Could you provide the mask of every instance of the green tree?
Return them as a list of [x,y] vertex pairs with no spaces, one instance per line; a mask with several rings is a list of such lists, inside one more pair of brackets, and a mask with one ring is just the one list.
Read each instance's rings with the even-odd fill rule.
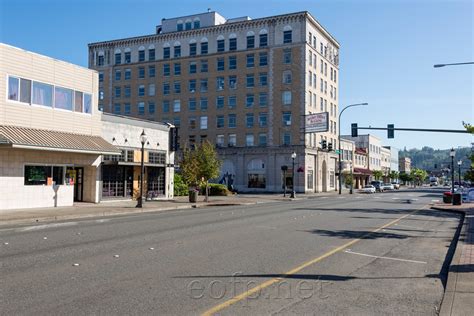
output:
[[[469,181],[474,182],[474,154],[467,155],[471,162],[470,169],[464,174],[464,179]],[[466,129],[469,133],[474,134],[474,126],[469,123],[467,123],[463,122],[463,124]]]
[[375,170],[373,171],[372,172],[372,173],[375,178],[375,180],[379,180],[383,175],[383,172],[380,170]]
[[403,181],[404,185],[405,184],[408,182],[412,181],[412,178],[410,174],[404,173],[400,173],[399,175],[399,179]]
[[389,176],[392,181],[398,180],[399,178],[399,172],[393,170],[391,171],[390,172]]
[[414,182],[415,180],[415,184],[421,185],[427,177],[428,175],[428,173],[424,170],[416,168],[414,168],[413,170],[412,168],[410,175],[413,180]]
[[188,186],[195,189],[205,183],[206,189],[205,201],[209,201],[209,180],[216,178],[219,174],[221,164],[214,147],[210,142],[206,141],[201,144],[196,146],[194,150],[187,148],[183,149],[183,157],[180,165],[183,179]]

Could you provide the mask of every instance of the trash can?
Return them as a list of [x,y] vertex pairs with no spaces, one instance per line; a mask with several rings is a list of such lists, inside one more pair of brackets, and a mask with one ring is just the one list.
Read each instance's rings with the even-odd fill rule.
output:
[[461,205],[462,203],[462,194],[460,193],[454,193],[453,196],[453,205]]
[[189,202],[191,203],[195,203],[197,202],[198,192],[200,192],[195,189],[191,189],[190,191],[189,189]]
[[447,203],[451,204],[452,202],[452,193],[448,191],[443,193],[443,203]]

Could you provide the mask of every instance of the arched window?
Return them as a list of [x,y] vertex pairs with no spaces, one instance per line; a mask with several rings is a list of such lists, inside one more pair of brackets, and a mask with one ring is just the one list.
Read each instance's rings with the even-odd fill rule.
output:
[[183,31],[184,27],[183,22],[182,20],[178,20],[177,23],[177,31]]
[[254,48],[255,46],[255,33],[253,31],[249,31],[248,33],[247,31],[247,49]]
[[200,28],[200,20],[199,18],[195,18],[193,22],[193,28],[196,29]]
[[143,46],[139,47],[138,54],[138,61],[141,62],[145,61],[145,48],[146,47]]
[[268,31],[265,29],[263,29],[259,31],[259,47],[267,47],[268,45]]
[[115,65],[118,65],[122,63],[122,53],[120,49],[116,49],[115,52]]
[[204,54],[208,54],[208,39],[205,37],[204,36],[201,40],[200,47],[201,45],[201,54],[206,55]]
[[181,43],[178,41],[177,40],[174,44],[174,58],[181,57]]
[[225,40],[223,35],[219,35],[217,38],[217,52],[224,52],[225,50]]
[[237,35],[234,33],[233,33],[229,35],[229,51],[233,51],[237,50]]
[[292,30],[291,26],[288,25],[284,27],[283,32],[283,43],[292,43]]
[[185,30],[191,30],[192,28],[192,21],[189,19],[185,21]]

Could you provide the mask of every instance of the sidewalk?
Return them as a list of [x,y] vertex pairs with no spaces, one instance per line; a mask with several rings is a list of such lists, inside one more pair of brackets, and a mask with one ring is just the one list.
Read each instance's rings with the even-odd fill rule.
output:
[[464,223],[463,223],[454,255],[450,264],[447,282],[445,292],[440,311],[440,315],[473,315],[474,311],[474,203],[470,203],[457,206],[446,204],[435,204],[431,209],[460,212],[464,214]]
[[[24,209],[19,209],[0,211],[0,226],[20,224],[32,224],[44,222],[58,221],[105,216],[121,215],[184,209],[196,208],[213,206],[246,205],[279,201],[290,201],[289,192],[285,198],[282,194],[237,194],[230,196],[209,196],[209,202],[204,202],[204,196],[198,196],[198,203],[190,203],[187,196],[176,197],[172,200],[163,200],[147,201],[143,203],[143,208],[136,208],[136,201],[127,200],[119,201],[103,201],[99,204],[87,203],[75,203],[74,206],[66,207],[46,208]],[[338,192],[328,192],[326,193],[304,194],[297,194],[295,199],[302,199],[334,195]]]

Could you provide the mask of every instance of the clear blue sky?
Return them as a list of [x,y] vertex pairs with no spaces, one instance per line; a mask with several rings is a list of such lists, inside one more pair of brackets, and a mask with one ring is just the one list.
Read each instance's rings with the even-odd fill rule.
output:
[[[369,106],[349,109],[343,114],[341,126],[344,134],[350,133],[350,123],[357,123],[361,126],[385,127],[389,122],[399,127],[462,129],[462,121],[474,122],[473,107],[474,65],[433,69],[433,64],[441,63],[474,61],[474,29],[473,25],[474,7],[472,0],[307,0],[263,1],[258,0],[216,1],[183,0],[179,1],[131,0],[0,0],[0,41],[8,44],[87,67],[87,43],[148,34],[152,34],[161,19],[204,12],[210,8],[229,18],[247,15],[254,18],[307,10],[341,43],[339,106],[359,102],[369,102]],[[470,135],[396,132],[395,139],[386,139],[386,132],[369,132],[380,136],[384,144],[401,148],[420,148],[424,145],[442,149],[461,146],[469,146],[473,139]]]

